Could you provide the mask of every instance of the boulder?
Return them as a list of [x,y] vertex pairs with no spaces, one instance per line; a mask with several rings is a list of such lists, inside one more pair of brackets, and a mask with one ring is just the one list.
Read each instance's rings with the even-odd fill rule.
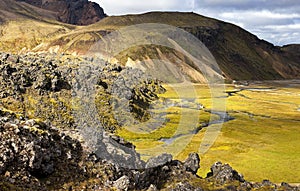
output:
[[53,173],[57,164],[57,161],[63,158],[66,160],[74,159],[73,157],[74,152],[80,152],[81,147],[80,147],[79,143],[65,136],[60,136],[56,130],[46,126],[45,124],[31,120],[26,121],[4,122],[1,120],[2,124],[0,124],[0,139],[1,143],[0,148],[0,174],[6,171],[10,171],[26,169],[31,173],[39,177],[44,177]]
[[190,153],[187,159],[185,160],[184,165],[187,171],[192,172],[194,174],[196,174],[198,170],[200,167],[200,158],[198,154],[196,153]]
[[212,165],[210,174],[209,172],[207,176],[207,177],[211,179],[212,179],[219,184],[223,185],[234,181],[245,182],[243,175],[239,174],[236,170],[232,169],[232,167],[228,164],[223,164],[220,162],[216,162],[216,163]]
[[95,147],[95,153],[99,159],[103,159],[119,167],[127,169],[143,169],[145,166],[144,162],[140,158],[140,154],[135,151],[135,147],[131,144],[125,141],[124,139],[120,138],[115,135],[111,135],[105,132],[101,132],[103,133],[99,133],[98,138],[97,136],[98,141]]
[[146,164],[146,168],[153,168],[161,166],[165,166],[164,165],[171,162],[173,157],[171,156],[173,155],[169,154],[163,153],[165,154],[162,154],[158,156],[153,157],[148,160]]
[[117,187],[117,190],[122,191],[127,191],[129,187],[130,181],[128,177],[124,175],[125,176],[123,176],[117,180],[116,181],[115,180],[113,184],[116,189]]
[[203,189],[201,188],[197,188],[193,187],[190,183],[187,182],[183,183],[179,182],[181,183],[178,183],[174,189],[171,190],[174,191],[192,191],[190,190],[197,191],[203,191]]

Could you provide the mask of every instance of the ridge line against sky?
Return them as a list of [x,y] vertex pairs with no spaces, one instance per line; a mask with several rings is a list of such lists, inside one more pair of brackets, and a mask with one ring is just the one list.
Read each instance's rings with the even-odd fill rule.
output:
[[235,24],[243,28],[256,35],[260,38],[268,41],[276,45],[296,44],[300,44],[300,4],[299,0],[153,0],[149,1],[135,0],[92,0],[100,5],[108,15],[115,15],[136,14],[154,11],[171,11],[194,12],[206,16],[214,18]]

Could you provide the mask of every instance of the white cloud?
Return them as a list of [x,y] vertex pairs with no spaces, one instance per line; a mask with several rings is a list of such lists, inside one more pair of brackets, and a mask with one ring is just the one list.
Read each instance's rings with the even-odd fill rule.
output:
[[92,1],[96,2],[102,6],[107,14],[110,15],[120,15],[127,14],[142,13],[152,11],[191,11],[193,7],[194,3],[194,0],[152,0],[148,1],[136,0],[94,0]]
[[254,9],[246,10],[236,10],[232,11],[226,9],[222,11],[218,10],[204,9],[199,9],[198,12],[214,18],[233,23],[241,27],[258,36],[259,38],[264,39],[276,45],[283,45],[293,43],[300,43],[300,34],[296,31],[300,31],[300,13],[285,11],[281,10],[280,12],[263,9],[261,10]]
[[284,25],[278,26],[280,25],[274,25],[262,26],[257,30],[253,31],[253,33],[257,34],[259,37],[269,41],[277,45],[282,45],[296,43],[300,43],[299,41],[300,35],[299,30],[300,32],[300,24],[291,24],[289,25]]
[[252,19],[253,20],[257,20],[257,18],[276,19],[289,19],[300,18],[300,14],[292,13],[293,14],[288,14],[272,12],[269,10],[260,10],[262,11],[256,10],[248,10],[246,11],[242,11],[226,12],[222,12],[220,15],[220,16],[230,18],[235,18],[239,17]]
[[[263,28],[270,29],[272,30],[273,29],[284,31],[288,31],[292,29],[294,29],[300,31],[300,24],[292,24],[288,25],[281,26],[277,25],[272,25],[266,26]],[[297,34],[299,34],[298,31]]]

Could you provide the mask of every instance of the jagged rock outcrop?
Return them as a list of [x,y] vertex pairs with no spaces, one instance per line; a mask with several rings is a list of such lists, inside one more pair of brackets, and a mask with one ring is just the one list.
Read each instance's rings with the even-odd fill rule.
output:
[[193,172],[191,173],[196,174],[198,170],[200,167],[200,158],[198,154],[196,153],[190,153],[188,157],[184,163],[184,165],[187,170],[188,171]]
[[[4,108],[22,113],[26,117],[32,117],[50,121],[56,126],[62,128],[72,128],[75,122],[72,111],[74,106],[72,99],[76,99],[76,92],[86,92],[87,84],[83,85],[90,75],[96,77],[93,85],[96,89],[95,102],[91,103],[95,105],[101,117],[99,119],[105,129],[112,132],[125,122],[129,124],[128,116],[131,116],[131,120],[146,120],[149,115],[148,110],[151,101],[155,101],[157,98],[156,94],[164,91],[158,80],[149,78],[146,74],[137,69],[125,68],[117,64],[111,64],[100,59],[93,59],[82,57],[76,57],[66,54],[54,54],[42,53],[36,54],[32,53],[21,55],[17,55],[4,53],[0,53],[0,99],[4,99],[0,104]],[[114,111],[120,111],[116,117]],[[83,69],[83,66],[86,66],[90,69]],[[89,66],[96,65],[96,67],[89,67]]]
[[[81,159],[82,151],[82,147],[79,141],[75,140],[61,132],[59,132],[56,128],[48,126],[42,122],[34,120],[25,120],[14,113],[0,109],[0,139],[1,143],[0,148],[0,182],[8,183],[24,189],[24,190],[34,188],[41,190],[43,190],[43,184],[37,179],[41,179],[55,173],[59,169],[64,168],[74,172],[74,168],[78,168],[78,163]],[[0,190],[3,190],[4,186],[0,184]],[[73,176],[78,177],[75,173]]]
[[192,191],[190,190],[197,191],[205,191],[201,188],[196,188],[187,182],[181,183],[182,182],[178,183],[174,189],[171,190],[174,191]]
[[[279,186],[265,180],[261,183],[249,183],[240,174],[227,164],[217,163],[212,166],[211,171],[206,178],[201,178],[196,174],[199,168],[200,159],[197,153],[193,153],[183,162],[176,160],[169,154],[163,154],[151,158],[146,162],[142,160],[132,144],[121,138],[108,132],[115,130],[109,122],[96,124],[89,129],[86,121],[79,117],[83,116],[71,115],[79,105],[72,106],[71,102],[78,91],[73,91],[82,88],[84,92],[93,86],[85,87],[84,83],[90,80],[95,72],[100,75],[94,76],[94,85],[97,92],[95,102],[99,102],[99,117],[107,116],[103,121],[112,120],[111,99],[113,98],[118,101],[125,100],[131,108],[135,107],[142,109],[144,105],[156,99],[156,93],[164,90],[156,80],[149,79],[138,70],[126,69],[117,64],[113,65],[98,59],[78,57],[62,54],[48,54],[44,53],[36,54],[17,55],[0,53],[0,101],[0,190],[108,190],[112,188],[123,190],[248,190],[261,188],[265,190],[299,190],[299,188],[283,183]],[[74,122],[84,120],[80,123]],[[90,141],[96,144],[91,145]],[[86,66],[82,68],[78,66]]]
[[227,164],[224,164],[224,166],[221,162],[217,162],[211,167],[211,171],[208,175],[208,178],[212,177],[216,182],[222,185],[227,183],[228,182],[237,181],[241,182],[245,182],[244,177]]
[[[0,190],[47,190],[58,189],[65,190],[98,189],[106,189],[114,187],[120,190],[126,190],[154,188],[163,188],[165,182],[170,181],[170,186],[177,176],[187,180],[196,177],[185,171],[182,163],[178,161],[172,161],[170,155],[163,155],[157,158],[169,158],[163,163],[153,164],[151,168],[132,170],[125,166],[121,167],[113,162],[109,163],[104,159],[91,152],[85,145],[80,136],[79,132],[62,130],[57,129],[37,120],[26,120],[12,112],[4,110],[0,110],[0,138],[1,142],[0,149],[1,153],[0,158]],[[109,149],[119,150],[121,155],[125,158],[127,154],[123,152],[123,146],[128,144],[118,140],[118,144],[108,146],[104,144],[99,146]],[[118,137],[109,136],[104,139],[100,139],[101,142],[116,140]],[[152,160],[153,163],[158,160]]]
[[172,160],[172,155],[164,153],[165,154],[162,154],[158,156],[150,158],[147,162],[145,167],[148,168],[153,168],[159,166],[164,166],[166,164],[171,162]]
[[113,135],[109,135],[109,134],[104,132],[101,136],[98,137],[98,140],[95,152],[98,158],[104,159],[109,162],[112,163],[121,168],[134,169],[141,169],[145,168],[145,162],[141,160],[140,156],[135,150],[135,146],[121,138],[117,136]]
[[[194,163],[199,162],[199,157],[196,153],[190,154],[185,163],[179,161],[173,160],[171,155],[165,154],[150,159],[147,163],[148,168],[134,169],[126,168],[126,166],[121,167],[113,162],[109,162],[91,151],[81,137],[80,132],[76,131],[58,129],[48,125],[40,121],[32,119],[26,120],[21,115],[5,110],[0,110],[0,190],[108,190],[112,189],[123,190],[196,190],[200,191],[205,190],[249,190],[253,189],[274,190],[290,190],[298,191],[299,188],[283,183],[279,186],[266,180],[261,183],[252,183],[245,181],[239,173],[234,170],[227,164],[224,165],[219,162],[213,165],[207,178],[200,178],[194,173],[199,165]],[[119,153],[125,157],[129,155],[122,151],[125,145],[129,144],[114,136],[107,136],[106,139],[112,141],[118,140],[116,144],[110,145],[111,149],[120,151]],[[104,143],[101,147],[107,147]],[[188,169],[187,166],[195,168]],[[98,140],[105,142],[105,139]],[[193,172],[189,170],[194,169]]]
[[114,184],[113,184],[115,188],[117,188],[119,190],[123,191],[127,191],[129,187],[130,181],[128,177],[124,175],[123,177],[122,175],[122,177],[115,181],[114,180]]
[[48,1],[40,0],[17,0],[19,1],[23,1],[34,6],[47,10],[52,11],[57,13],[57,20],[66,23],[77,25],[87,25],[95,23],[107,16],[106,15],[103,10],[97,3],[86,0],[46,0]]

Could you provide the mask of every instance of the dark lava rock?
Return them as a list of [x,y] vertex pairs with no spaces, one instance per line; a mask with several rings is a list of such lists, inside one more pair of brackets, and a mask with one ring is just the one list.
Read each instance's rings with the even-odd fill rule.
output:
[[17,169],[28,169],[31,173],[41,177],[46,176],[53,173],[55,166],[57,158],[62,157],[68,158],[72,158],[72,149],[75,150],[77,145],[74,141],[74,148],[64,148],[63,142],[59,136],[55,129],[44,129],[45,125],[32,120],[27,120],[24,124],[16,123],[11,123],[7,122],[2,126],[0,134],[1,140],[0,154],[1,161],[0,170],[0,174],[7,170],[12,166]]
[[126,169],[143,169],[145,166],[145,162],[140,159],[140,154],[135,151],[135,147],[131,144],[126,143],[123,139],[119,138],[116,138],[116,136],[112,136],[107,133],[104,132],[103,134],[98,137],[98,142],[96,148],[95,154],[100,158],[105,160],[113,164],[118,167],[120,167]]
[[[22,111],[24,117],[31,117],[51,121],[51,124],[60,128],[73,128],[76,121],[74,115],[78,111],[73,109],[74,103],[72,100],[76,99],[81,100],[82,112],[88,114],[91,107],[88,104],[96,105],[99,119],[104,129],[112,133],[123,125],[128,125],[147,120],[151,115],[149,108],[152,102],[158,99],[157,94],[165,91],[158,80],[152,79],[140,70],[128,68],[124,68],[117,64],[111,64],[100,59],[91,59],[83,57],[77,57],[66,54],[32,53],[19,55],[0,53],[0,98],[8,98],[0,105],[3,107],[13,111]],[[88,96],[92,97],[95,93],[95,98],[86,99]],[[91,99],[95,99],[95,102],[91,103]]]
[[117,187],[117,190],[123,191],[127,191],[129,187],[130,181],[128,177],[124,175],[125,176],[123,176],[117,180],[116,181],[115,180],[113,184],[116,189]]
[[178,183],[174,189],[171,190],[174,191],[202,191],[204,190],[200,188],[196,188],[191,185],[187,182],[183,183],[179,182],[181,183]]
[[200,158],[198,154],[196,153],[190,153],[187,159],[185,160],[184,165],[187,171],[189,171],[193,173],[194,174],[196,174],[198,170],[200,167]]
[[28,186],[31,184],[38,187],[43,185],[37,179],[47,177],[54,173],[62,164],[67,170],[68,168],[64,164],[71,160],[74,166],[81,158],[82,149],[81,145],[78,140],[74,140],[68,136],[60,133],[56,128],[50,127],[43,123],[35,120],[19,120],[16,115],[10,112],[1,110],[0,125],[0,180],[2,174],[7,181],[17,185],[23,182],[24,186]]
[[229,182],[235,181],[244,182],[246,182],[245,181],[242,175],[240,174],[230,166],[228,164],[224,164],[224,166],[221,162],[217,162],[211,167],[211,171],[207,176],[208,178],[212,178],[219,184],[223,185]]
[[281,189],[282,187],[282,190],[297,191],[299,191],[300,190],[299,186],[298,188],[296,187],[294,187],[288,184],[289,183],[282,182],[280,186]]
[[[25,89],[32,86],[36,89],[44,91],[59,91],[63,89],[71,90],[71,86],[67,80],[66,72],[64,71],[55,64],[54,64],[52,59],[47,58],[43,55],[35,54],[37,55],[24,55],[20,56],[14,55],[9,55],[7,59],[2,59],[0,67],[0,80],[1,78],[0,89],[1,97],[15,96],[22,93],[25,93]],[[15,91],[10,91],[9,89],[13,89]]]
[[[272,190],[299,190],[299,188],[291,186],[285,183],[280,186],[274,184],[266,180],[261,183],[251,183],[244,180],[242,176],[228,165],[217,162],[212,166],[210,175],[206,179],[200,178],[194,174],[197,171],[200,159],[198,155],[194,153],[190,154],[187,160],[183,163],[179,161],[173,160],[171,155],[165,154],[149,159],[145,168],[134,169],[126,168],[114,163],[114,159],[109,161],[98,154],[90,152],[90,148],[86,148],[86,144],[81,140],[79,132],[75,131],[61,130],[57,129],[37,120],[25,120],[15,113],[5,110],[0,110],[0,190],[111,190],[113,187],[118,190],[172,190],[176,191],[195,190],[249,190],[253,189]],[[116,158],[121,157],[123,161],[128,157],[137,157],[136,166],[142,162],[139,158],[132,145],[121,138],[105,133],[99,141],[103,151],[111,157]],[[129,149],[131,153],[128,153],[125,148]]]
[[19,1],[23,1],[34,6],[47,10],[52,11],[57,13],[57,20],[66,23],[77,25],[87,25],[95,23],[102,19],[106,17],[106,15],[103,10],[97,3],[88,1],[89,0],[54,0],[50,1],[38,0],[17,0]]
[[173,157],[172,156],[172,155],[164,153],[165,154],[162,154],[158,156],[153,157],[148,160],[146,164],[146,168],[152,168],[162,166],[166,164],[171,162]]

